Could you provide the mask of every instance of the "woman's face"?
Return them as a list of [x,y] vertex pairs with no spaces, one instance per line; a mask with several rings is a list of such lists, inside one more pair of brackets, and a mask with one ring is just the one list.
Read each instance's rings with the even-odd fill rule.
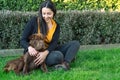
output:
[[42,16],[46,23],[49,23],[53,17],[54,13],[53,12],[50,8],[43,7],[45,8],[42,8]]

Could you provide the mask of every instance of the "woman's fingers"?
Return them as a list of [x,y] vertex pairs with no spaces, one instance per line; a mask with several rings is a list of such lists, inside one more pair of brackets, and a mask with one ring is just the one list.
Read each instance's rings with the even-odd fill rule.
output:
[[34,48],[30,46],[29,48],[28,46],[28,51],[31,56],[35,56],[37,53],[37,52]]
[[36,65],[40,65],[44,60],[42,59],[40,54],[38,54],[36,59],[34,61]]

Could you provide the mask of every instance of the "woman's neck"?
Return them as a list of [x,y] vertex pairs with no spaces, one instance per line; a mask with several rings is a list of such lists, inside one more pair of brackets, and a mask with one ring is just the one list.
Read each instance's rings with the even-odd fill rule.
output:
[[52,21],[51,21],[47,23],[48,29],[51,29],[52,27]]

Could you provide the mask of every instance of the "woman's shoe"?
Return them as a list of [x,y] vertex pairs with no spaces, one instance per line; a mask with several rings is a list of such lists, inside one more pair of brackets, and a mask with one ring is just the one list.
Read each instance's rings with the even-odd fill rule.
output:
[[76,58],[77,57],[74,57],[71,62],[75,62]]
[[60,70],[58,69],[62,69],[66,71],[70,69],[69,63],[65,62],[61,63],[63,64],[59,64],[55,65],[55,69]]

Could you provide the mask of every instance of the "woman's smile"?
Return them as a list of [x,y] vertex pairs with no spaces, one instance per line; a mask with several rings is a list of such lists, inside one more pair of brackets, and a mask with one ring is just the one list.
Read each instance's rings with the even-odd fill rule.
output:
[[42,7],[42,15],[46,23],[49,23],[53,17],[54,14],[52,10],[48,8],[44,7],[43,9]]

